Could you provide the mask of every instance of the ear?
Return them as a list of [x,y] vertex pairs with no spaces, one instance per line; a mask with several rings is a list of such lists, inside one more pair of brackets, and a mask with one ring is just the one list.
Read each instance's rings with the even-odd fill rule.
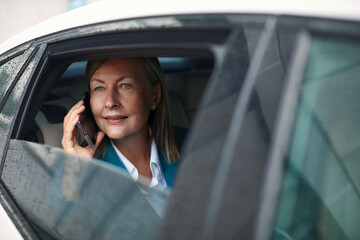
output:
[[154,88],[153,87],[152,101],[151,110],[155,110],[158,106],[160,103],[162,95],[162,86],[160,82],[159,83],[158,82]]

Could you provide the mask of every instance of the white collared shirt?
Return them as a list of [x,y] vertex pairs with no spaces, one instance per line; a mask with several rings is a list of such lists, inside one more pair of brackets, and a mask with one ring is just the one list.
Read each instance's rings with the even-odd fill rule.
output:
[[[150,168],[152,173],[152,177],[150,185],[150,188],[158,187],[163,188],[167,188],[167,186],[161,166],[159,158],[156,144],[154,138],[152,141],[151,147],[150,164]],[[133,179],[137,181],[139,177],[139,174],[137,169],[120,151],[113,143],[111,140],[111,142],[112,146],[115,150],[120,159],[123,163]]]
[[[167,185],[161,167],[159,158],[156,144],[154,138],[152,141],[151,147],[150,164],[150,168],[152,173],[152,177],[150,185],[150,191],[140,188],[141,191],[149,202],[153,208],[160,218],[163,218],[167,202],[167,198],[164,198],[164,194],[160,194],[162,190],[167,189]],[[137,168],[125,157],[111,141],[112,146],[130,174],[132,178],[136,181],[138,180],[139,176]]]

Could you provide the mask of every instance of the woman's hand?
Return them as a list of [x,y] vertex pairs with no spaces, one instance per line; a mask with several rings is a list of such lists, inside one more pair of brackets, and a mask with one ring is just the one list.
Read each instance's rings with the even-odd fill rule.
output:
[[63,131],[62,146],[65,152],[71,153],[79,156],[79,157],[91,159],[93,157],[98,146],[104,137],[106,135],[100,130],[96,135],[96,142],[94,147],[88,146],[84,148],[79,145],[77,139],[76,135],[77,131],[76,125],[79,120],[81,113],[85,111],[84,103],[82,100],[72,107],[64,119],[63,126]]

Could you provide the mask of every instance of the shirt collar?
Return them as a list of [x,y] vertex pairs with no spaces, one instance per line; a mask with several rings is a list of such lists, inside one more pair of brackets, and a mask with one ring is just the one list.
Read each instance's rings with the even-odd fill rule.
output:
[[[167,186],[161,167],[160,161],[157,149],[157,146],[154,139],[152,139],[151,149],[150,162],[150,168],[153,176],[151,180],[150,187],[154,187],[155,186],[159,183],[163,186]],[[111,139],[110,141],[111,143],[113,148],[117,154],[131,176],[135,181],[137,181],[139,177],[138,171],[134,165],[126,158],[114,144]]]
[[138,172],[135,166],[126,158],[114,144],[112,140],[110,139],[111,144],[113,148],[117,154],[120,159],[123,163],[127,170],[135,181],[139,180],[138,179]]

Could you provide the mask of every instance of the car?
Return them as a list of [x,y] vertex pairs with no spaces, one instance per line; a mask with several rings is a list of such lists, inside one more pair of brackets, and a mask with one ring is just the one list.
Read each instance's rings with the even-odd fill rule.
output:
[[[271,2],[256,0],[244,3],[237,1],[161,1],[140,1],[100,1],[52,18],[23,32],[0,45],[0,171],[1,175],[0,192],[2,236],[10,239],[10,232],[15,239],[295,239],[359,239],[360,201],[360,4],[356,1],[299,1],[294,3],[277,0]],[[84,70],[89,60],[113,57],[134,57],[158,57],[164,72],[174,127],[184,128],[180,166],[173,189],[165,190],[153,190],[165,207],[163,214],[158,214],[140,189],[149,185],[145,179],[135,183],[126,171],[96,158],[90,161],[64,152],[61,145],[63,119],[69,109],[81,98],[84,91]]]

